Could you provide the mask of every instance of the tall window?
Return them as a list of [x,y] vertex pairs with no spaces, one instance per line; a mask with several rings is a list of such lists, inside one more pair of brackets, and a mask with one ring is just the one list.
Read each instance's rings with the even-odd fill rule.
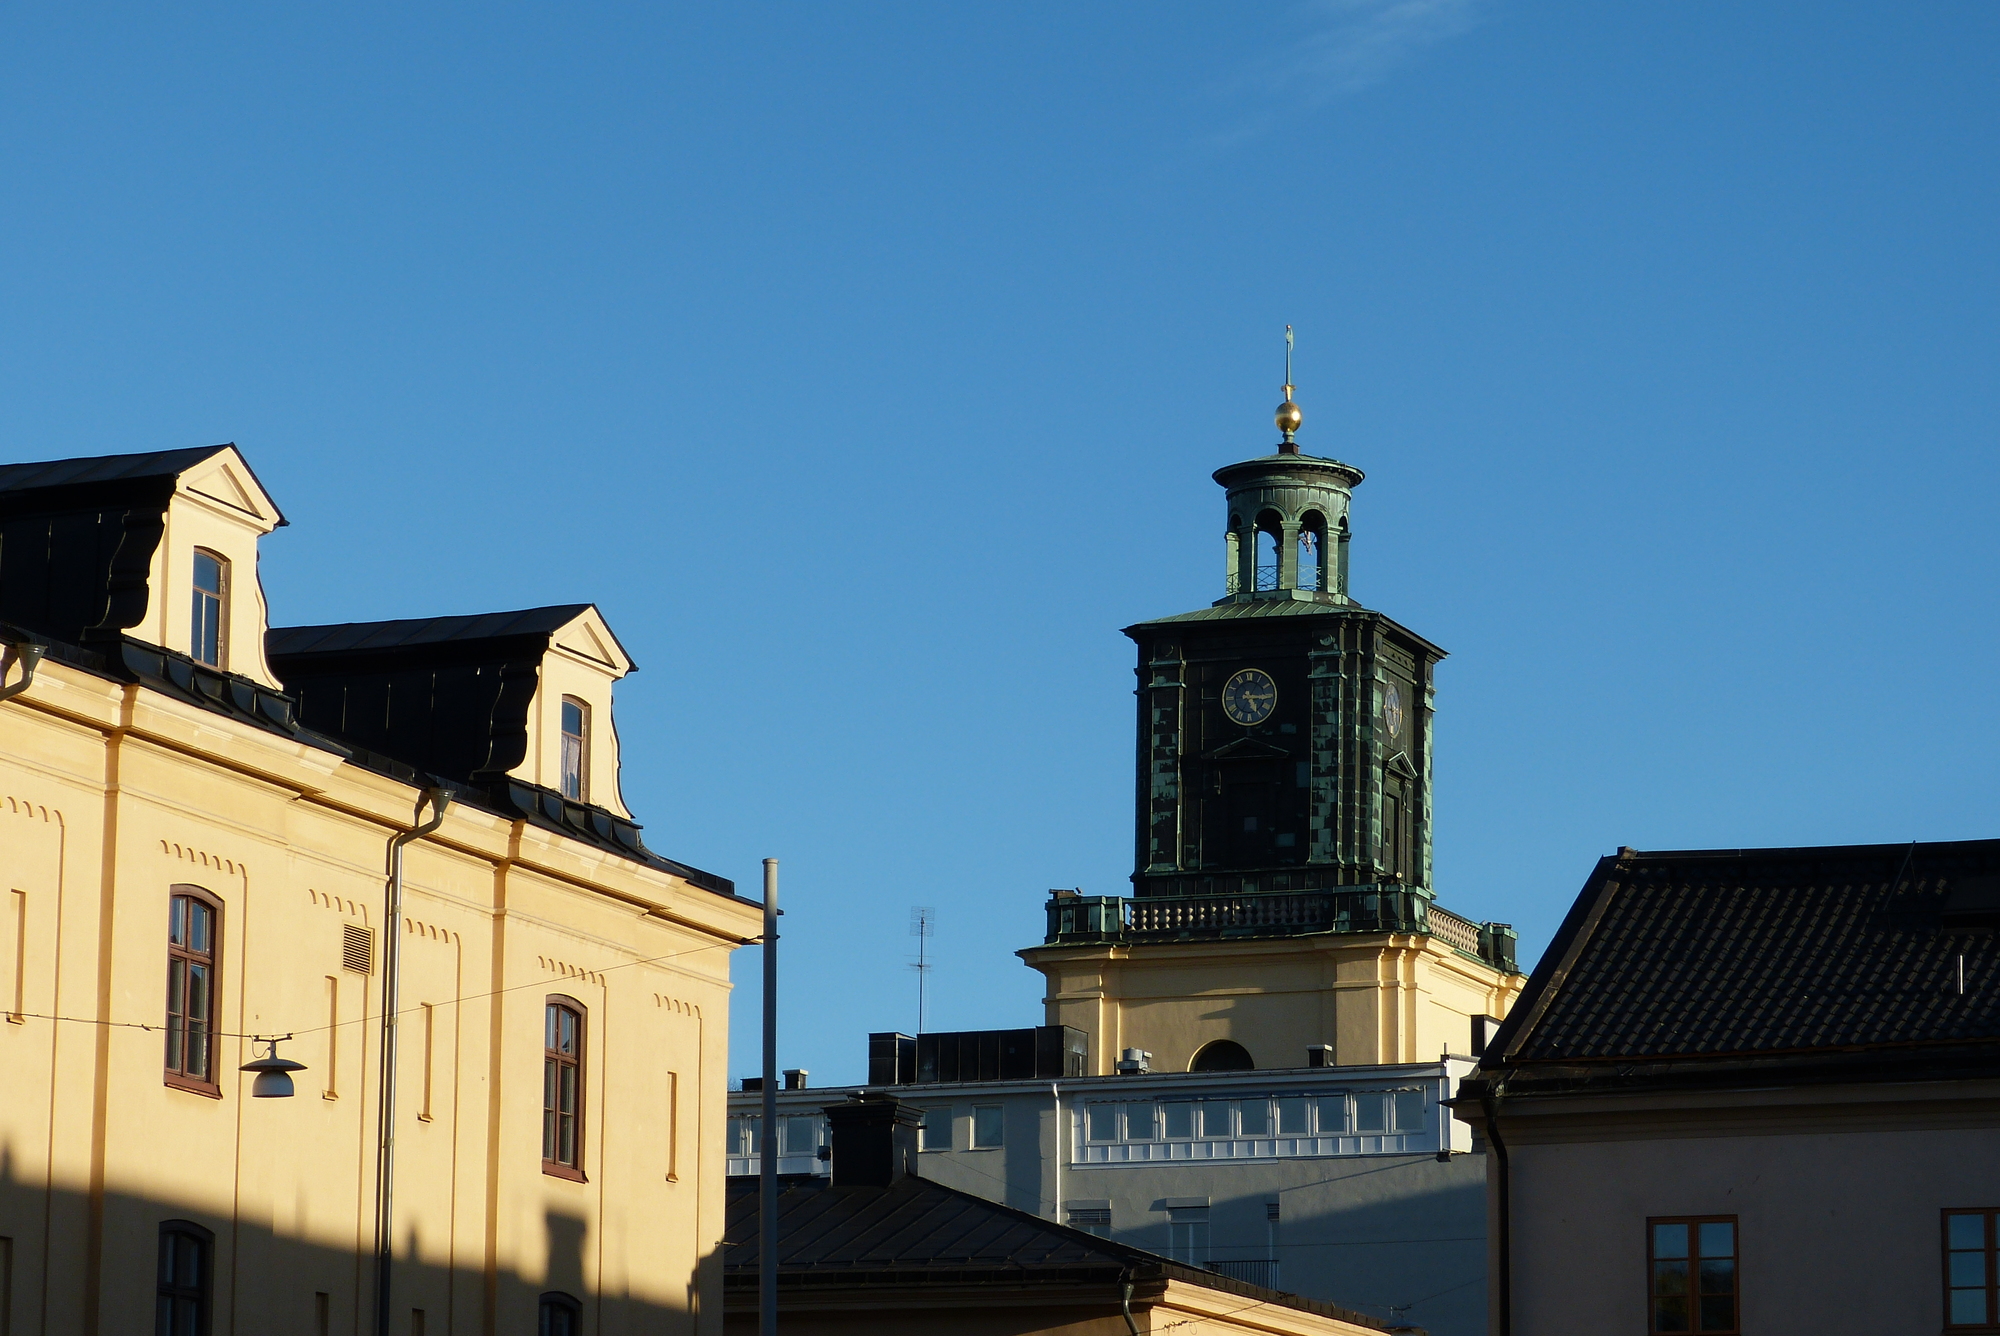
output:
[[194,887],[176,886],[170,899],[165,1067],[167,1083],[197,1089],[207,1093],[220,1093],[213,1076],[215,970],[219,905]]
[[974,1106],[972,1146],[976,1149],[997,1148],[1003,1145],[1004,1125],[1004,1108],[998,1105]]
[[581,1306],[578,1300],[568,1294],[559,1292],[546,1292],[540,1296],[538,1328],[538,1336],[577,1336],[581,1331]]
[[1177,1207],[1169,1209],[1169,1244],[1168,1255],[1175,1260],[1191,1266],[1206,1267],[1209,1261],[1209,1209],[1205,1207]]
[[228,563],[223,557],[198,548],[194,553],[190,653],[199,662],[220,668],[224,666],[223,638],[225,633],[224,614]]
[[1648,1221],[1650,1270],[1649,1333],[1702,1333],[1738,1336],[1737,1218],[1727,1217],[1656,1218]]
[[1947,1210],[1943,1217],[1945,1258],[1946,1318],[1948,1329],[1964,1328],[1983,1331],[2000,1328],[2000,1236],[2000,1210]]
[[542,1155],[544,1172],[560,1176],[581,1179],[581,1063],[583,1044],[583,1009],[571,998],[551,998],[545,1006],[545,1059],[543,1144]]
[[922,1120],[919,1127],[919,1151],[952,1150],[952,1109],[948,1106],[926,1108],[922,1110]]
[[587,781],[588,706],[575,698],[565,696],[561,702],[561,787],[564,797],[582,802],[588,800]]
[[212,1233],[188,1221],[174,1220],[160,1225],[155,1336],[206,1336],[209,1330],[212,1266]]

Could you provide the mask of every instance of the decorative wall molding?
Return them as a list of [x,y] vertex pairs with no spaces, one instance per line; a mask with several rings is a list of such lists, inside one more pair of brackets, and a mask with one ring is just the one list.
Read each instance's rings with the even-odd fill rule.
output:
[[160,842],[165,855],[221,871],[233,877],[247,874],[247,866],[229,859],[174,842],[162,838]]
[[369,921],[368,907],[360,902],[309,888],[308,893],[311,902],[319,906],[359,918],[364,924]]
[[694,1017],[698,1020],[702,1018],[702,1012],[697,1004],[655,993],[653,996],[656,1006]]
[[538,955],[536,959],[541,968],[552,973],[594,984],[601,987],[606,983],[602,974],[549,957]]
[[460,939],[459,934],[447,928],[443,928],[406,917],[403,920],[406,933],[444,942],[448,944],[457,945]]
[[39,804],[23,799],[7,796],[5,800],[6,808],[9,812],[29,818],[60,825],[64,824],[60,813],[43,804]]

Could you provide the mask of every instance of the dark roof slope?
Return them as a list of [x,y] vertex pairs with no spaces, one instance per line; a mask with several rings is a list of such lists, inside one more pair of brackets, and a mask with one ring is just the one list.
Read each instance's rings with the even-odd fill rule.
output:
[[5,464],[0,464],[0,492],[26,491],[65,486],[114,483],[142,479],[173,478],[230,446],[226,444],[163,451]]
[[[902,1291],[920,1285],[1108,1283],[1128,1274],[1147,1279],[1172,1279],[1382,1330],[1393,1329],[1377,1319],[1329,1304],[1248,1284],[1031,1215],[951,1187],[909,1175],[887,1186],[833,1186],[826,1177],[788,1176],[780,1180],[779,1210],[780,1286],[893,1287]],[[730,1291],[754,1290],[759,1270],[759,1180],[739,1175],[728,1179],[725,1236],[725,1287]]]
[[1644,853],[1628,850],[1602,860],[1486,1054],[1487,1070],[1527,1065],[1736,1061],[1851,1054],[1857,1051],[1988,1043],[2000,1039],[2000,954],[1992,928],[1960,910],[1990,901],[2000,872],[2000,839],[1946,843]]
[[522,635],[548,637],[590,609],[592,604],[581,603],[503,612],[280,628],[270,628],[265,643],[271,656],[395,650],[414,646],[499,639]]

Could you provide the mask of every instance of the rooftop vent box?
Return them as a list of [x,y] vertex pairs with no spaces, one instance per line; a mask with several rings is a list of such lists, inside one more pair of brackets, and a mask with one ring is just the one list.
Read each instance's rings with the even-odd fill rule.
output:
[[2000,928],[2000,877],[1982,876],[1957,879],[1948,884],[1942,911],[1943,922],[1947,928]]

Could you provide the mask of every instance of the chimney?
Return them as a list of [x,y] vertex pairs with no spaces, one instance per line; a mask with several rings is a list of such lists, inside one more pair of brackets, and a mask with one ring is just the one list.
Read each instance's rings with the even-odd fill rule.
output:
[[1307,1046],[1307,1066],[1311,1068],[1322,1068],[1334,1066],[1335,1051],[1333,1045],[1321,1044],[1312,1044]]
[[831,1144],[831,1184],[836,1188],[854,1186],[886,1187],[908,1176],[917,1176],[917,1134],[923,1115],[921,1110],[884,1094],[867,1094],[825,1108]]
[[783,1080],[781,1088],[785,1090],[802,1090],[807,1088],[809,1072],[805,1069],[785,1069],[782,1074]]

